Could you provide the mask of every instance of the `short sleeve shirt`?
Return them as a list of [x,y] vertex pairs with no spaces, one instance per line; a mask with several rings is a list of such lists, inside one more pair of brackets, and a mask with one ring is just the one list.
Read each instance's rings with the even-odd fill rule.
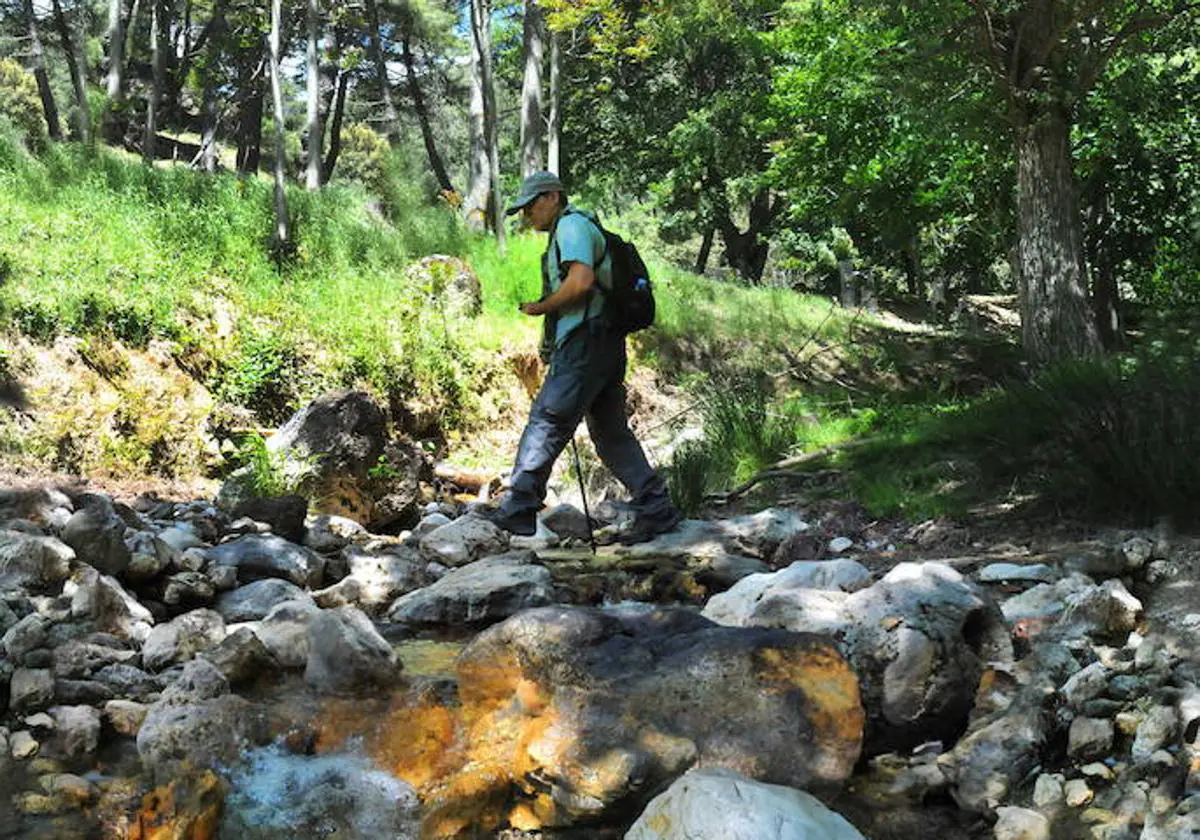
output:
[[[569,205],[558,221],[554,236],[557,249],[552,243],[546,256],[551,293],[557,290],[566,274],[564,268],[568,262],[579,262],[592,267],[596,273],[597,282],[605,289],[611,288],[610,258],[605,254],[605,238],[595,223],[593,215]],[[572,332],[587,320],[601,316],[605,298],[601,291],[593,291],[573,307],[558,312],[556,346],[561,346]],[[597,262],[602,260],[600,267],[596,268]]]

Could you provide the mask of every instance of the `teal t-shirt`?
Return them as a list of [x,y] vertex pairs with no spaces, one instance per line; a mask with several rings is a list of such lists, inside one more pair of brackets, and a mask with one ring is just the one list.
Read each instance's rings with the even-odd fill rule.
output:
[[[605,253],[605,238],[596,224],[594,214],[569,205],[559,218],[553,235],[554,239],[545,256],[551,294],[558,289],[566,272],[562,269],[568,262],[580,262],[593,268],[598,282],[604,290],[611,288],[611,260]],[[573,307],[558,312],[555,347],[560,347],[574,330],[587,320],[600,316],[603,312],[604,294],[600,291],[594,291]]]

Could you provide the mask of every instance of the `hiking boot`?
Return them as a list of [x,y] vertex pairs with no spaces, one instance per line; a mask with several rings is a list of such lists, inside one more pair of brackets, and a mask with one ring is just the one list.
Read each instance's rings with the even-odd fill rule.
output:
[[665,516],[652,518],[637,515],[630,526],[619,534],[617,538],[622,545],[631,545],[649,541],[662,534],[674,530],[682,520],[682,515],[675,509]]
[[502,507],[488,508],[481,511],[480,516],[508,533],[519,536],[533,536],[537,529],[536,511],[508,512]]

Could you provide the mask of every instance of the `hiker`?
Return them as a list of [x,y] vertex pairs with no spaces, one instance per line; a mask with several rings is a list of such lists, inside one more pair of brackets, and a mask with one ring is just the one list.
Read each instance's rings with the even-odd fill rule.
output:
[[664,480],[652,469],[627,423],[624,379],[627,359],[624,333],[612,327],[612,319],[606,311],[605,289],[612,289],[612,271],[605,238],[593,215],[571,206],[558,176],[543,170],[526,177],[505,215],[520,213],[535,230],[549,232],[548,247],[542,258],[542,299],[519,305],[525,315],[544,316],[542,354],[550,369],[534,402],[518,448],[508,494],[500,506],[487,512],[487,518],[505,530],[518,535],[533,535],[553,464],[572,438],[580,420],[585,419],[599,458],[630,492],[635,515],[632,524],[617,536],[625,545],[645,541],[676,527],[682,517],[669,498]]

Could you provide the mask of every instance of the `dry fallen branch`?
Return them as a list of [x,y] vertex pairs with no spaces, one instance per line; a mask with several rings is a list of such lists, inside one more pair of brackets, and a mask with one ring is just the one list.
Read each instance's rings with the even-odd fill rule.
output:
[[877,437],[854,439],[831,445],[782,460],[761,471],[746,482],[725,493],[707,494],[705,499],[716,504],[727,504],[743,496],[756,486],[764,481],[813,475],[825,477],[837,470],[827,470],[815,474],[807,470],[800,470],[796,468],[822,460],[840,452],[853,450],[878,441]]

